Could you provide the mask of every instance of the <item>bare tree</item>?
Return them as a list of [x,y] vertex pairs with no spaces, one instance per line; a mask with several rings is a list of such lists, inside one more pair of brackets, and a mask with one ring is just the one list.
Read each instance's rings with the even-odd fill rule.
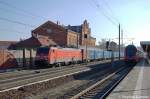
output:
[[101,49],[106,50],[106,44],[107,40],[105,39],[100,39],[102,40],[98,42],[98,45]]

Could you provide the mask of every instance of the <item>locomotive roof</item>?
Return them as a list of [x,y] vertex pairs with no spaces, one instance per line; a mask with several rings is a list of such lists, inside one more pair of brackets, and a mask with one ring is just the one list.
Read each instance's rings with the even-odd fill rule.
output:
[[56,49],[69,50],[79,50],[81,49],[73,48],[68,48],[56,47],[42,47],[40,48],[45,48]]
[[134,45],[130,45],[126,46],[125,50],[126,48],[126,50],[130,49],[134,49],[137,50],[136,46]]
[[129,45],[126,47],[137,47],[134,45]]

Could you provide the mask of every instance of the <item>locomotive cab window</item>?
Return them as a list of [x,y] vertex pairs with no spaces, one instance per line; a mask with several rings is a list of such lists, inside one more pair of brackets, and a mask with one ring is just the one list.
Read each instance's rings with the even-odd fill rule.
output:
[[127,51],[127,54],[132,56],[135,55],[136,55],[136,50],[135,52],[136,48],[132,47],[129,47]]
[[45,48],[47,47],[43,48],[38,48],[37,50],[37,54],[48,54],[49,50],[49,48]]

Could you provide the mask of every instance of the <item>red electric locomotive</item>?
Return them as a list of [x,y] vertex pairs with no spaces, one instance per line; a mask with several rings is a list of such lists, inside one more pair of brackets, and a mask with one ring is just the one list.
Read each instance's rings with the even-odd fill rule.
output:
[[85,55],[83,51],[84,50],[79,49],[65,48],[49,47],[41,47],[37,49],[37,52],[35,60],[35,65],[37,66],[48,65],[52,65],[59,66],[57,65],[67,64],[80,62],[84,60],[85,60]]

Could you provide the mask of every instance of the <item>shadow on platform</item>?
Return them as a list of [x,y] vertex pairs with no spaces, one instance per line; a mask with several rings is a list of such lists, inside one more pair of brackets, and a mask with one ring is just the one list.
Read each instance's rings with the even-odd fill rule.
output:
[[150,65],[147,59],[143,59],[134,66],[138,67],[150,67]]
[[150,92],[150,88],[146,88],[144,89],[132,90],[124,90],[114,91],[111,93],[122,93],[131,92],[140,91],[144,91],[144,90],[148,91],[149,90]]

